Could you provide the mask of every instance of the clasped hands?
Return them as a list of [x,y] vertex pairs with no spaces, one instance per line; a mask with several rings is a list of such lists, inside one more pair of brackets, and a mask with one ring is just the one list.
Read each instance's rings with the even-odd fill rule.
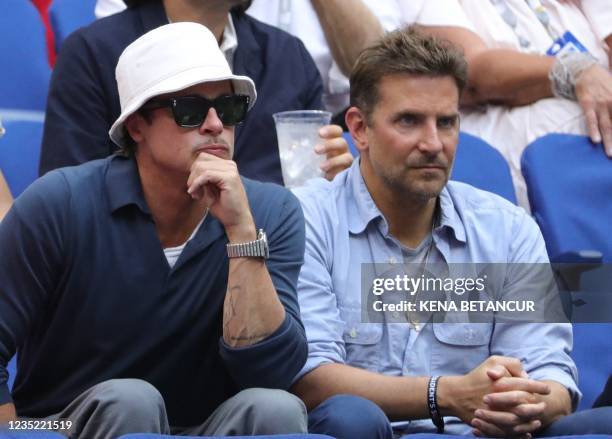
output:
[[442,380],[449,380],[453,390],[446,394],[440,395],[450,409],[449,413],[459,416],[463,421],[474,427],[473,433],[477,436],[531,438],[532,433],[542,427],[542,418],[546,409],[546,403],[542,397],[552,391],[547,383],[529,379],[519,359],[497,356],[491,356],[476,368],[464,376],[456,377],[443,377]]

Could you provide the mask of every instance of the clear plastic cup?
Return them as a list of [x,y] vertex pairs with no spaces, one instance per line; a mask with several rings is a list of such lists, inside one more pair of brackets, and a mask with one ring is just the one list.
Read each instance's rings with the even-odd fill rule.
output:
[[316,154],[314,150],[315,145],[322,143],[318,129],[331,123],[331,113],[326,111],[308,110],[300,110],[298,111],[287,111],[273,114],[278,140],[279,153],[283,178],[285,186],[289,188],[301,186],[309,179],[325,176],[320,166],[325,159],[325,155]]

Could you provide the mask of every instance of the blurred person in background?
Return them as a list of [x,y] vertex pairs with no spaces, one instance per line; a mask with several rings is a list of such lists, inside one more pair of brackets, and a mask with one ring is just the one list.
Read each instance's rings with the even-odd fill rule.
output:
[[[349,91],[348,76],[359,53],[366,47],[381,37],[385,30],[391,30],[399,26],[400,22],[395,0],[254,0],[248,9],[247,14],[265,23],[279,28],[299,38],[303,43],[315,62],[322,78],[324,87],[323,102],[326,109],[336,115],[333,122],[344,126],[343,112],[349,105]],[[96,0],[96,14],[98,18],[119,12],[126,7],[123,0]]]
[[609,70],[608,44],[612,21],[603,21],[602,17],[610,16],[610,8],[595,0],[572,1],[552,0],[397,0],[405,23],[417,23],[424,32],[447,39],[463,49],[469,65],[468,85],[461,101],[462,107],[461,130],[482,138],[500,151],[509,162],[520,204],[528,209],[525,183],[520,171],[520,159],[523,149],[536,138],[552,132],[588,135],[594,143],[602,142],[607,155],[612,157],[612,76]]
[[349,85],[348,76],[360,51],[377,41],[385,31],[392,30],[400,24],[394,0],[255,0],[246,12],[261,21],[280,28],[301,39],[314,60],[321,75],[324,88],[323,101],[326,109],[336,115],[333,120],[344,127],[344,112],[349,104]]
[[[95,22],[74,32],[63,44],[52,76],[47,106],[40,165],[40,174],[56,168],[105,157],[117,150],[106,134],[113,121],[121,112],[113,71],[120,53],[127,45],[146,32],[169,22],[192,21],[205,25],[213,32],[233,71],[252,78],[261,97],[243,123],[236,127],[236,144],[235,159],[242,175],[254,179],[282,184],[282,178],[273,113],[287,110],[322,109],[323,86],[315,64],[301,42],[285,32],[259,22],[244,13],[251,0],[220,0],[196,2],[185,0],[130,0],[128,9]],[[352,159],[340,127],[328,126],[321,130],[321,147],[316,153],[327,155],[327,160],[321,165],[327,178],[332,178],[336,173],[350,165]]]

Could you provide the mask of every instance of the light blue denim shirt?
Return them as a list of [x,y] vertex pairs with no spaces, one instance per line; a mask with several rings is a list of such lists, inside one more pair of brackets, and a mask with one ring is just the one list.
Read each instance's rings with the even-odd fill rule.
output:
[[[407,252],[400,242],[390,235],[388,223],[376,206],[365,184],[359,168],[359,159],[331,182],[320,179],[311,181],[308,186],[293,190],[303,206],[306,223],[306,243],[305,260],[298,282],[298,297],[309,346],[308,361],[295,380],[324,363],[342,363],[387,375],[406,376],[458,375],[467,373],[493,354],[520,358],[532,379],[558,381],[569,389],[575,407],[580,397],[576,384],[577,374],[575,365],[569,355],[572,343],[571,324],[504,324],[500,323],[408,324],[361,323],[361,263],[402,263]],[[462,183],[450,181],[439,196],[440,216],[433,234],[433,245],[429,261],[445,263],[547,263],[548,259],[542,235],[537,225],[522,209],[495,195]],[[455,418],[446,418],[446,433],[468,434],[472,429]],[[429,420],[412,421],[406,432],[435,432],[435,428]]]

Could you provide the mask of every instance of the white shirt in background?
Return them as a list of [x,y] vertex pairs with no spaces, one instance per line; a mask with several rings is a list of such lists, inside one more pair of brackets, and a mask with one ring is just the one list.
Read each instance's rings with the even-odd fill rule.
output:
[[[324,106],[333,113],[337,113],[345,109],[349,102],[349,80],[340,70],[333,58],[317,15],[309,0],[254,0],[246,13],[263,22],[282,29],[301,39],[310,54],[314,60],[322,78],[324,87]],[[401,23],[395,0],[362,0],[377,17],[385,30],[392,30],[399,27]]]

